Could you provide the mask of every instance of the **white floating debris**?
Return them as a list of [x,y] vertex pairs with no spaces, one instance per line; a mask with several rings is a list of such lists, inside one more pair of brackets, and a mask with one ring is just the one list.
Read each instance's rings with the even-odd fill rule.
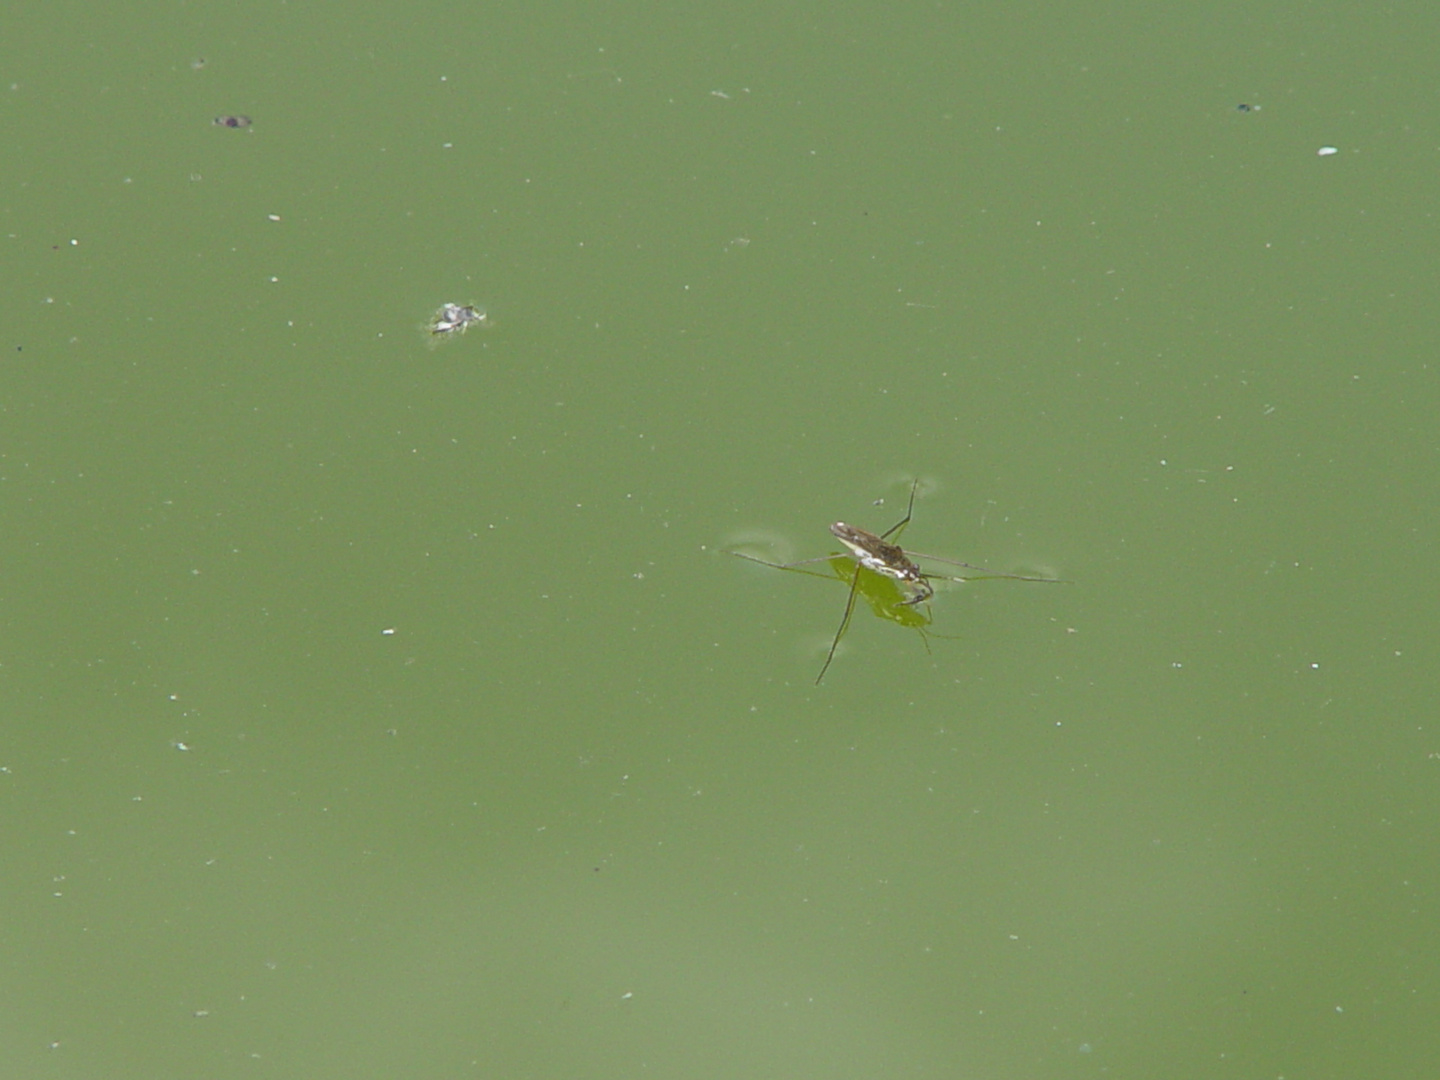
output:
[[1317,156],[1331,156],[1339,153],[1338,148],[1331,146],[1322,146],[1317,151]]
[[488,321],[486,312],[477,306],[446,303],[435,313],[429,324],[429,331],[435,335],[446,335],[458,332],[462,333],[472,325],[486,325]]

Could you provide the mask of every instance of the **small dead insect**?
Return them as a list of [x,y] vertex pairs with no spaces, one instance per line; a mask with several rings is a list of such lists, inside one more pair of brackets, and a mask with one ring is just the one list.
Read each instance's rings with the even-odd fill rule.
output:
[[458,332],[463,333],[472,325],[486,325],[488,321],[486,311],[474,305],[462,305],[446,302],[432,317],[428,325],[429,332],[433,335],[444,336]]
[[[909,594],[897,603],[903,608],[914,608],[930,600],[935,592],[931,580],[963,582],[990,579],[1003,579],[1045,583],[1062,583],[1057,579],[1003,573],[967,563],[905,550],[891,538],[899,535],[911,520],[919,481],[912,484],[906,515],[889,529],[878,535],[844,522],[835,522],[830,527],[831,533],[848,549],[847,553],[858,565],[850,581],[850,589],[842,619],[815,681],[817,685],[822,681],[853,615],[857,593],[862,589],[862,571],[867,570],[898,583],[901,592]],[[733,555],[774,568],[787,570],[840,558],[835,554],[785,563],[774,563],[740,551],[730,551]],[[924,559],[977,571],[976,575],[966,577],[932,573],[922,570],[915,559]]]

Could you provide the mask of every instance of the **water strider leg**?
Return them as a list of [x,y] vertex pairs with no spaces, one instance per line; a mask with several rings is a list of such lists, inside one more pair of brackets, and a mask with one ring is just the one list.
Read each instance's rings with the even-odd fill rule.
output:
[[913,514],[913,507],[918,487],[918,480],[913,482],[905,517],[899,522],[888,530],[881,534],[881,539],[887,539],[901,530],[910,522]]
[[938,574],[922,574],[926,578],[952,581],[962,583],[976,580],[1003,579],[1042,583],[1070,583],[1065,580],[1006,573],[956,560],[911,551],[906,553],[917,559],[923,559],[971,569],[979,572],[980,577],[960,577]]
[[832,661],[839,643],[851,619],[856,599],[860,575],[863,569],[860,565],[856,565],[842,621],[833,640],[825,661],[816,679],[815,684],[819,685]]
[[783,564],[771,562],[743,552],[730,550],[729,554],[773,568],[782,569],[790,569],[810,564],[827,561],[836,557],[835,554],[811,558]]

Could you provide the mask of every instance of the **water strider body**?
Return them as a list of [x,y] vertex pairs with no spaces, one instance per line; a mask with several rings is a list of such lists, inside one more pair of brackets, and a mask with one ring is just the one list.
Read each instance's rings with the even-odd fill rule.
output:
[[[1055,579],[1002,573],[966,563],[917,553],[908,553],[890,538],[898,535],[911,520],[918,484],[917,480],[912,486],[906,515],[891,528],[878,535],[844,522],[834,522],[829,530],[848,550],[848,555],[859,564],[850,582],[850,590],[843,616],[816,681],[817,685],[822,681],[851,619],[861,580],[860,567],[897,582],[911,594],[898,603],[909,608],[924,603],[935,595],[930,580],[937,579],[960,582],[993,578],[1049,583],[1060,583]],[[927,573],[915,562],[918,557],[978,571],[977,575],[969,577]],[[734,555],[775,568],[790,569],[837,558],[829,555],[787,563],[773,563],[739,551],[731,551]]]
[[917,605],[933,596],[934,590],[917,564],[909,558],[900,546],[884,540],[894,529],[880,536],[842,522],[835,522],[830,527],[831,533],[849,549],[852,557],[862,566],[874,572],[911,586],[915,594],[901,603],[907,605]]

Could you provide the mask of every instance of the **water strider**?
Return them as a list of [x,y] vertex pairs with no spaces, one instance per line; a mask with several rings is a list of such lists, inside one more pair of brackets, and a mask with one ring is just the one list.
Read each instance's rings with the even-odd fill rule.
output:
[[[910,594],[898,604],[912,608],[929,600],[936,592],[930,582],[934,579],[961,582],[993,578],[1058,584],[1061,580],[1003,573],[955,560],[905,551],[899,544],[891,541],[911,522],[918,485],[916,480],[912,485],[905,517],[879,535],[843,522],[834,522],[829,530],[848,550],[848,554],[859,565],[852,579],[843,616],[816,681],[817,685],[822,681],[851,619],[862,576],[859,567],[900,583],[902,591]],[[932,573],[923,570],[914,559],[926,559],[978,571],[978,576],[965,577]],[[774,563],[740,551],[730,551],[734,555],[778,569],[790,569],[835,559],[834,554],[786,563]]]

